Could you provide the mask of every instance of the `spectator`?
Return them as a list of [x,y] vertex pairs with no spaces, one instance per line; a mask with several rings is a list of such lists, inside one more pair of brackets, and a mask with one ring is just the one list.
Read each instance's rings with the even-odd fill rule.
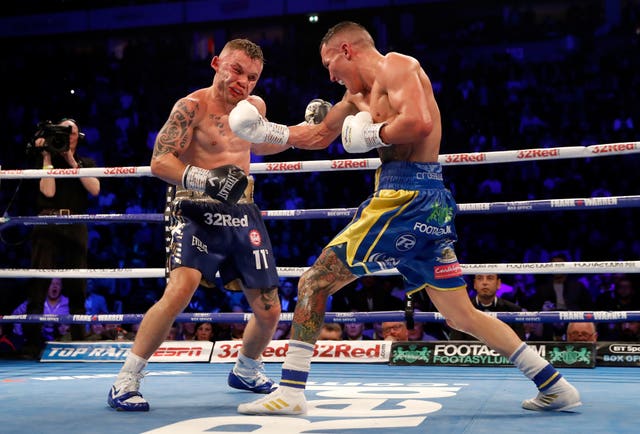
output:
[[[475,297],[471,298],[472,303],[476,309],[486,312],[520,312],[524,310],[521,307],[511,302],[497,296],[496,294],[501,284],[501,279],[499,275],[495,274],[475,274],[473,281],[473,287],[476,293]],[[452,330],[449,336],[451,340],[477,340],[477,338],[457,330]],[[524,339],[525,335],[522,323],[509,323],[509,325],[516,333],[520,339]]]
[[279,294],[282,312],[293,312],[295,308],[297,301],[297,289],[293,282],[289,279],[281,279],[281,284]]
[[624,311],[640,310],[640,299],[636,292],[633,280],[627,275],[618,275],[614,282],[613,290],[602,294],[597,300],[598,307],[603,310]]
[[598,337],[595,324],[592,322],[571,322],[567,325],[566,334],[566,341],[571,342],[596,342]]
[[344,324],[344,340],[370,340],[370,337],[363,334],[365,328],[365,324],[361,322],[349,322]]
[[373,340],[384,340],[382,329],[382,322],[373,322],[371,328],[365,328],[363,335]]
[[[54,278],[50,280],[42,310],[43,314],[69,315],[69,300],[66,296],[62,295],[62,280],[59,278]],[[41,330],[42,335],[41,339],[45,342],[55,340],[56,336],[56,327],[54,323],[42,323]],[[14,335],[22,337],[22,339],[27,339],[23,334],[23,328],[26,329],[26,324],[15,323],[13,330]],[[28,301],[25,301],[16,308],[13,312],[14,315],[26,314]],[[23,345],[28,345],[27,340]],[[29,357],[31,354],[27,354]]]
[[617,323],[616,332],[617,330],[617,340],[625,342],[640,342],[640,322],[636,321],[626,321],[628,322]]
[[195,340],[204,341],[209,341],[213,342],[214,332],[213,324],[210,322],[201,322],[197,324],[196,329]]
[[[245,330],[247,326],[247,322],[237,322],[229,324],[229,333],[232,340],[242,340],[244,335]],[[244,311],[243,307],[239,305],[234,305],[231,309],[232,312],[237,313],[243,313]]]
[[430,334],[425,331],[425,324],[419,321],[415,321],[413,329],[408,329],[408,341],[433,341],[440,340],[439,338]]
[[531,301],[535,294],[536,289],[535,286],[535,279],[533,275],[529,274],[518,274],[513,275],[512,282],[511,291],[502,293],[502,294],[498,296],[521,307],[526,310],[533,311],[537,310],[533,305]]
[[174,322],[171,326],[171,327],[165,339],[165,341],[174,341],[179,340],[178,338],[180,334],[180,327],[179,323]]
[[[560,273],[556,273],[536,288],[536,292],[533,304],[536,310],[543,310],[543,306],[547,303],[546,310],[575,310],[579,311],[590,310],[593,308],[593,302],[590,293],[583,283],[576,279],[565,274]],[[568,259],[566,254],[560,252],[552,255],[550,262],[566,262]]]
[[112,323],[108,323],[104,325],[104,330],[102,331],[102,335],[104,340],[120,341],[129,341],[135,339],[135,334],[127,329],[127,327],[120,324]]
[[[629,275],[618,275],[614,281],[613,290],[600,295],[597,300],[597,305],[600,310],[621,311],[633,311],[640,310],[640,301],[638,298],[633,281]],[[633,327],[623,327],[622,323],[604,323],[599,323],[597,328],[602,339],[605,340],[617,340],[622,339],[622,334],[629,336]]]
[[183,322],[185,323],[180,323],[182,324],[181,331],[182,339],[180,340],[195,340],[196,330],[196,326],[198,325],[194,322]]
[[100,292],[100,289],[96,285],[95,281],[92,279],[88,279],[86,288],[87,294],[85,301],[85,311],[87,315],[97,315],[110,313],[109,312],[106,299]]
[[394,322],[390,321],[388,322],[382,322],[382,336],[384,340],[391,341],[408,341],[409,339],[408,330],[405,322],[401,321]]
[[546,338],[544,334],[545,330],[544,329],[544,324],[540,322],[536,322],[532,323],[523,323],[524,331],[524,341],[538,341],[553,340],[550,338]]
[[337,323],[324,323],[321,328],[320,333],[318,340],[342,340],[342,334],[343,332],[341,324]]
[[363,276],[355,282],[348,284],[344,288],[333,295],[332,305],[334,306],[335,311],[343,312],[354,311],[361,311],[365,312],[391,310],[400,310],[404,309],[404,302],[391,294],[394,286],[386,285],[382,277],[378,276]]
[[72,341],[71,331],[71,327],[70,324],[64,323],[60,323],[56,328],[56,335],[55,340],[57,341],[64,342],[68,342]]
[[91,341],[96,341],[107,340],[104,334],[105,330],[105,327],[103,323],[96,322],[92,322],[89,327],[89,332],[84,340]]

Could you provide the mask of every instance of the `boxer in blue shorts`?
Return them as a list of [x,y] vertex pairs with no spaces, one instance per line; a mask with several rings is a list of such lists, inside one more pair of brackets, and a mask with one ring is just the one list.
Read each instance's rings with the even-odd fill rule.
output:
[[196,269],[201,272],[204,282],[210,284],[216,279],[216,270],[220,273],[221,280],[228,289],[236,291],[245,288],[274,288],[278,286],[279,280],[270,240],[259,209],[253,202],[251,195],[252,179],[248,191],[236,205],[230,205],[212,199],[205,195],[189,191],[179,190],[171,206],[171,242],[169,265],[171,270],[182,266]]
[[524,409],[542,411],[565,411],[581,405],[579,393],[555,368],[522,341],[508,325],[475,309],[468,296],[453,246],[456,236],[453,221],[456,205],[450,194],[444,187],[438,162],[442,132],[440,113],[429,78],[417,59],[395,52],[383,54],[378,51],[370,34],[363,26],[353,22],[342,22],[329,29],[320,43],[320,57],[332,81],[347,87],[342,100],[335,104],[319,124],[287,127],[287,133],[274,137],[273,131],[281,131],[284,126],[266,121],[250,102],[241,102],[230,112],[230,127],[237,135],[253,142],[271,141],[276,144],[304,149],[326,149],[340,134],[344,149],[351,153],[364,153],[376,148],[382,164],[378,171],[373,195],[359,207],[351,223],[330,242],[315,262],[300,278],[289,346],[283,365],[279,388],[267,396],[239,406],[238,411],[244,414],[305,414],[307,406],[304,393],[314,348],[324,318],[327,298],[358,277],[382,269],[396,267],[404,277],[407,291],[425,290],[433,303],[451,327],[473,335],[510,360],[537,386],[538,395],[521,403]]
[[[139,391],[144,369],[148,360],[165,339],[177,315],[185,309],[202,280],[213,281],[218,271],[225,286],[243,291],[253,314],[245,329],[239,356],[227,379],[228,386],[257,393],[268,393],[278,386],[264,374],[261,355],[273,336],[280,318],[281,309],[277,289],[277,272],[270,242],[258,208],[252,202],[249,174],[251,153],[266,155],[284,151],[290,147],[269,143],[253,143],[233,134],[229,125],[230,112],[240,101],[255,104],[262,116],[266,113],[266,104],[259,96],[251,95],[262,72],[264,60],[261,48],[247,39],[235,39],[226,43],[220,54],[213,57],[210,65],[215,71],[212,85],[199,89],[178,100],[156,138],[151,163],[152,175],[180,188],[172,205],[173,224],[170,251],[170,274],[163,295],[145,314],[130,352],[108,394],[107,403],[119,411],[149,411],[149,404]],[[311,123],[328,110],[318,110],[325,105],[316,101],[308,107],[304,118]],[[271,141],[287,131],[285,127],[271,132]]]
[[376,173],[376,191],[358,209],[351,223],[342,230],[328,245],[353,274],[359,276],[395,267],[404,277],[404,287],[408,294],[429,287],[443,290],[464,288],[465,282],[453,247],[457,238],[454,222],[456,204],[451,194],[443,185],[440,163],[415,163],[392,161],[381,166]]

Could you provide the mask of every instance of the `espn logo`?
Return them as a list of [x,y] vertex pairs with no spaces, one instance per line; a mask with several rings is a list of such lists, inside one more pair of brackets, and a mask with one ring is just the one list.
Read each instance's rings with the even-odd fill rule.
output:
[[165,347],[161,346],[154,352],[153,356],[158,357],[170,357],[193,356],[199,356],[203,353],[203,348],[199,346],[193,347]]

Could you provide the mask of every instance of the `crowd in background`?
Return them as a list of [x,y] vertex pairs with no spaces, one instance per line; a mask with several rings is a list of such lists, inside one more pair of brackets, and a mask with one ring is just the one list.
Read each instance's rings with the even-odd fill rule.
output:
[[[210,57],[226,42],[219,38],[247,37],[262,45],[267,62],[255,92],[267,101],[269,120],[290,125],[301,122],[307,102],[317,97],[336,102],[345,89],[329,80],[318,55],[319,40],[331,23],[350,18],[367,26],[385,51],[397,50],[417,57],[430,76],[442,115],[443,135],[441,153],[480,152],[638,141],[640,86],[640,7],[637,2],[620,2],[619,20],[606,15],[604,2],[566,2],[565,10],[548,15],[535,1],[483,8],[483,15],[452,18],[445,7],[455,1],[415,6],[411,12],[369,9],[325,15],[315,27],[297,17],[284,17],[267,23],[236,21],[215,24],[217,40],[205,25],[127,30],[81,35],[69,34],[6,40],[0,67],[6,78],[0,115],[4,121],[0,163],[3,169],[33,168],[24,150],[40,120],[75,117],[88,140],[78,152],[94,159],[99,167],[148,166],[155,136],[178,97],[211,83]],[[536,213],[458,215],[458,253],[461,263],[548,262],[553,252],[562,251],[570,261],[637,260],[640,256],[637,208]],[[445,181],[459,203],[636,195],[640,184],[637,155],[533,162],[445,166]],[[264,210],[352,207],[361,202],[371,189],[373,170],[347,172],[256,175],[255,201]],[[159,223],[91,224],[89,268],[146,268],[165,267],[165,232]],[[327,241],[347,222],[344,218],[313,220],[267,220],[278,266],[305,266],[311,264]],[[122,178],[102,178],[101,194],[91,204],[90,213],[162,213],[167,185],[155,178],[139,177],[124,182]],[[104,296],[107,312],[142,313],[159,297],[165,279],[130,279],[93,279],[88,293]],[[4,216],[31,215],[37,180],[1,180],[0,210]],[[3,268],[29,268],[28,226],[15,226],[1,231],[0,263]],[[200,288],[188,311],[223,312],[247,305],[235,295],[216,288]],[[578,276],[589,292],[592,309],[604,309],[604,299],[615,299],[619,275],[595,274]],[[538,275],[503,276],[520,305],[530,310],[543,310],[543,306],[525,305],[547,277]],[[268,158],[266,162],[350,158],[336,141],[328,150],[313,152],[292,149]],[[28,279],[1,279],[0,284],[0,314],[8,314],[22,302]],[[375,278],[375,290],[397,299],[402,309],[401,282],[394,278]],[[331,309],[353,310],[342,303],[371,283],[359,281],[341,292]],[[640,288],[637,275],[630,275],[632,288]]]

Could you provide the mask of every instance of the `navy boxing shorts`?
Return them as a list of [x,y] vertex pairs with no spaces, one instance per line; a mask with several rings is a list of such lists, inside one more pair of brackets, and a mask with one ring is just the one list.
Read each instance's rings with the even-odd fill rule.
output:
[[168,263],[171,270],[181,266],[185,266],[199,270],[206,282],[214,282],[218,271],[224,285],[234,282],[228,289],[239,290],[237,286],[238,281],[247,289],[261,289],[274,288],[280,285],[271,244],[260,210],[251,200],[242,200],[236,205],[227,205],[198,193],[182,190],[171,204],[171,224],[170,228],[171,240]]
[[457,206],[451,193],[444,187],[440,163],[418,163],[394,161],[381,164],[376,173],[376,185],[374,193],[359,206],[352,220],[327,246],[333,250],[352,273],[358,277],[386,269],[395,268],[403,275],[406,293],[413,293],[428,286],[438,290],[456,290],[466,286],[454,248],[457,237],[454,222]]

